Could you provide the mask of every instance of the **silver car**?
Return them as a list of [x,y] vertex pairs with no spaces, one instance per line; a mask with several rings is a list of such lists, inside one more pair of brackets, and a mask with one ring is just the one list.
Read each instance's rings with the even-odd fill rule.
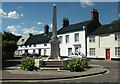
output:
[[88,58],[81,52],[71,52],[69,58],[81,58],[79,59]]

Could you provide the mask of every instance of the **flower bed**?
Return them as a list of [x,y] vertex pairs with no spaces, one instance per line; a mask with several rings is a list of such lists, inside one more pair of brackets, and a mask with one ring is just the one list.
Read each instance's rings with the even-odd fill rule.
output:
[[87,59],[80,59],[82,60],[75,58],[74,59],[70,59],[67,65],[68,70],[73,71],[71,72],[76,72],[83,71],[85,70],[83,69],[88,67],[88,63]]

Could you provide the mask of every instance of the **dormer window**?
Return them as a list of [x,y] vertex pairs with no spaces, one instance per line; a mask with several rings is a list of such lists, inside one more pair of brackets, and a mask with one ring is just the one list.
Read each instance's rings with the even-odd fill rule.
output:
[[32,45],[35,47],[36,47],[36,44]]
[[31,45],[28,46],[31,47]]
[[46,42],[44,45],[45,46],[47,46]]
[[25,39],[22,39],[22,43],[24,40]]

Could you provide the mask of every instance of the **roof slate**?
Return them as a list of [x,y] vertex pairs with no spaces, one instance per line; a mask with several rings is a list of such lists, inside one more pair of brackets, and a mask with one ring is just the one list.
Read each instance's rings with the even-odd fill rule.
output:
[[120,21],[119,21],[117,22],[116,22],[109,24],[99,26],[98,28],[91,33],[90,32],[89,36],[92,35],[99,35],[111,33],[120,32]]
[[26,42],[24,45],[39,44],[44,43],[48,43],[49,42],[52,35],[51,31],[50,33],[49,31],[48,35],[45,36],[44,34],[40,34],[31,36]]
[[72,24],[68,26],[64,27],[59,30],[58,29],[58,34],[70,33],[71,32],[79,31],[83,30],[83,26],[85,26],[90,22],[92,21],[90,20],[82,22],[79,22],[81,23]]

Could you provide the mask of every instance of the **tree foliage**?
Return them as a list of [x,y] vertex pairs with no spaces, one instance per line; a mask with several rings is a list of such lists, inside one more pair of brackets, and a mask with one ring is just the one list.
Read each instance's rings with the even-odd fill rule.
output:
[[[3,33],[2,34],[2,52],[3,60],[5,58],[9,58],[13,57],[14,53],[17,48],[17,42],[20,37],[17,36],[9,32],[5,32]],[[12,56],[11,57],[11,55],[12,55]]]

